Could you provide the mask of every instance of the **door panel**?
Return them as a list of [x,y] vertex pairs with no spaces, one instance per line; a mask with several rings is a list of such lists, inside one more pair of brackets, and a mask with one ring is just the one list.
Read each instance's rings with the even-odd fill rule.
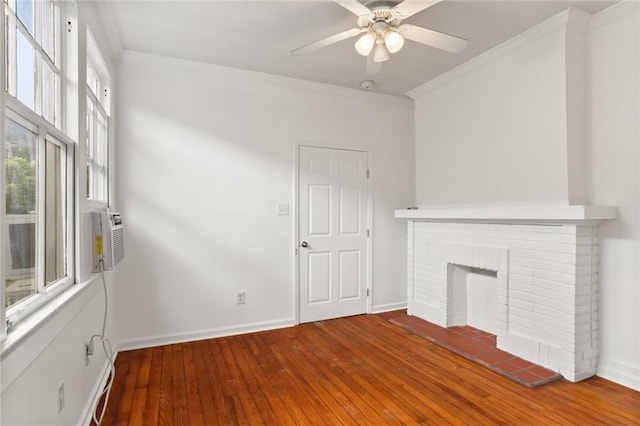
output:
[[331,277],[330,273],[331,267],[331,252],[315,252],[309,254],[308,259],[309,264],[308,285],[308,303],[310,304],[328,302],[331,300]]
[[354,251],[341,251],[339,258],[339,272],[340,282],[339,284],[340,292],[339,296],[341,300],[357,298],[359,297],[360,284],[360,252],[356,250]]
[[360,192],[358,187],[352,187],[342,186],[340,189],[340,203],[339,208],[340,230],[340,235],[358,235],[360,231]]
[[329,236],[331,232],[331,185],[309,185],[308,197],[309,201],[309,223],[308,228],[309,235],[318,236],[322,235]]
[[311,147],[300,147],[298,193],[299,205],[299,243],[306,242],[306,247],[299,245],[300,322],[307,322],[365,313],[367,308],[367,262],[368,256],[367,223],[368,211],[367,152]]

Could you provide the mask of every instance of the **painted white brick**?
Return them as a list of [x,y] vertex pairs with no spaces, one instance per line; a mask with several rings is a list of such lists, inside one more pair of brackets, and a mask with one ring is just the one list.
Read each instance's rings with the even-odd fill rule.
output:
[[534,245],[536,252],[541,251],[570,254],[576,254],[577,247],[575,245],[569,244],[549,242],[535,242]]
[[527,323],[531,323],[533,320],[534,314],[530,308],[526,307],[521,309],[519,306],[523,306],[516,303],[509,305],[508,312],[510,322],[511,321],[516,321],[520,324]]
[[520,266],[532,269],[534,268],[535,261],[533,258],[521,257],[512,254],[509,259],[509,262],[513,269],[513,266]]
[[570,303],[559,300],[553,292],[545,294],[540,294],[544,291],[540,289],[536,289],[534,296],[534,300],[537,306],[542,305],[546,306],[550,309],[555,309],[559,311],[567,314],[573,317],[575,314],[576,307],[573,299]]
[[[588,376],[589,369],[594,371],[597,364],[598,332],[598,289],[599,267],[598,226],[538,225],[444,223],[416,222],[408,228],[408,285],[413,299],[407,303],[415,312],[423,312],[439,321],[447,322],[448,286],[448,263],[477,267],[497,271],[496,287],[499,303],[496,312],[499,347],[521,356],[565,374],[567,378]],[[583,361],[578,372],[577,359]]]
[[576,234],[580,236],[585,236],[598,235],[598,233],[599,227],[587,226],[577,226],[576,233]]
[[[515,291],[518,292],[523,293],[527,293],[533,295],[534,289],[533,285],[512,280],[509,284],[508,289],[508,293],[511,293]],[[506,297],[507,295],[508,294],[503,295]]]
[[540,270],[568,274],[575,274],[576,270],[575,264],[563,263],[553,262],[540,260],[536,259],[534,263],[536,270]]
[[571,332],[564,330],[559,332],[552,326],[544,324],[536,323],[533,328],[533,333],[529,336],[532,340],[550,345],[555,345],[562,346],[562,334],[567,334]]
[[508,289],[506,285],[506,283],[502,283],[498,280],[496,287],[496,296],[501,298],[501,300],[507,300],[509,290]]
[[587,255],[596,254],[596,251],[594,246],[577,246],[576,249],[576,254],[579,256]]
[[596,237],[590,236],[577,236],[576,239],[576,243],[580,246],[589,246],[593,245],[593,239]]
[[526,267],[519,265],[515,264],[511,264],[510,267],[510,272],[514,274],[522,275],[532,277],[534,276],[534,271],[533,267]]
[[517,323],[511,319],[509,325],[509,331],[512,333],[516,333],[525,336],[531,336],[532,332],[532,328],[524,326],[518,323]]
[[544,233],[542,232],[551,233],[568,233],[575,232],[571,229],[565,227],[561,225],[541,225],[535,227],[535,232],[538,233]]
[[594,273],[598,273],[599,269],[598,265],[586,265],[584,266],[578,266],[576,269],[576,276],[579,277],[586,276],[590,276]]
[[535,236],[536,241],[543,242],[559,243],[568,244],[574,245],[577,237],[575,235],[566,233],[536,233]]
[[553,252],[539,251],[535,253],[535,258],[537,262],[537,260],[554,262],[558,263],[575,264],[577,260],[577,256],[574,254],[561,253]]
[[541,270],[536,270],[535,277],[541,279],[550,281],[554,281],[567,284],[575,285],[576,281],[576,277],[575,275],[556,272]]
[[[535,278],[534,283],[535,289],[544,289],[561,293],[566,295],[573,296],[576,294],[576,287],[572,285],[555,281],[552,281],[539,278]],[[541,294],[540,292],[536,291],[536,294]]]
[[536,288],[535,293],[536,297],[545,298],[547,299],[547,303],[552,307],[556,307],[563,310],[568,308],[570,313],[573,313],[575,310],[575,297],[571,295],[564,294],[557,291],[552,290],[543,288]]
[[534,250],[536,244],[534,240],[523,240],[505,239],[504,244],[510,248],[508,249],[517,249],[530,250]]
[[[510,283],[514,282],[518,282],[524,284],[533,286],[535,278],[533,276],[527,275],[523,275],[515,273],[511,270],[509,273],[509,281]],[[500,271],[497,273],[500,274]]]

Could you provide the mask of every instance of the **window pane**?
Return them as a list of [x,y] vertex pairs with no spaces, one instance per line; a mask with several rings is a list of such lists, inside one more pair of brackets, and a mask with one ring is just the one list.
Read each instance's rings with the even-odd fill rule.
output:
[[46,284],[52,283],[65,276],[65,244],[66,240],[64,223],[64,191],[66,186],[64,168],[64,151],[62,147],[47,140],[45,154],[45,269],[45,280]]
[[17,66],[17,98],[32,110],[34,110],[35,96],[35,83],[34,79],[35,73],[35,51],[33,47],[23,34],[17,30],[17,56],[16,60]]
[[44,118],[51,123],[55,125],[56,95],[56,75],[47,63],[46,61],[43,61],[42,71],[43,69],[42,96],[42,113]]
[[94,159],[94,105],[90,98],[87,98],[87,126],[86,155],[86,195],[87,199],[93,199],[93,181]]
[[107,150],[108,142],[107,120],[100,111],[97,112],[97,134],[96,155],[95,186],[95,199],[102,201],[107,201],[107,185],[108,181],[107,176],[108,152]]
[[6,213],[4,226],[8,229],[8,242],[9,250],[5,251],[5,257],[3,261],[6,273],[6,293],[5,306],[8,307],[33,294],[37,291],[36,280],[36,220],[37,168],[36,164],[37,152],[37,135],[11,120],[7,120],[6,127]]
[[55,45],[54,8],[54,3],[50,0],[44,0],[42,7],[42,46],[44,50],[51,59],[51,60],[55,62]]
[[89,88],[98,99],[100,99],[99,86],[99,76],[93,64],[89,57],[87,60],[87,83]]
[[9,92],[11,91],[9,80],[11,61],[9,60],[10,56],[10,38],[9,33],[10,35],[9,18],[8,13],[5,9],[5,38],[4,51],[5,73],[5,90]]
[[16,8],[16,12],[17,16],[31,34],[34,35],[34,27],[35,5],[33,0],[17,0]]

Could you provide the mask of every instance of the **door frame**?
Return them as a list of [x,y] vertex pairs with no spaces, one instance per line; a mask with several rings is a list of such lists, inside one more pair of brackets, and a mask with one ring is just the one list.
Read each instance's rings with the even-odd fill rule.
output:
[[295,140],[294,144],[294,191],[293,196],[294,204],[293,213],[294,239],[293,243],[294,287],[294,320],[296,325],[300,324],[300,288],[299,263],[300,261],[298,244],[299,240],[300,216],[299,193],[299,181],[300,151],[302,147],[320,148],[363,152],[367,154],[367,165],[369,172],[369,176],[367,180],[367,189],[368,193],[367,202],[367,229],[371,231],[367,241],[366,272],[366,288],[369,293],[366,305],[366,314],[372,313],[373,306],[372,302],[373,298],[373,237],[375,233],[373,226],[373,182],[375,174],[373,167],[373,148],[368,146],[352,145],[318,141]]

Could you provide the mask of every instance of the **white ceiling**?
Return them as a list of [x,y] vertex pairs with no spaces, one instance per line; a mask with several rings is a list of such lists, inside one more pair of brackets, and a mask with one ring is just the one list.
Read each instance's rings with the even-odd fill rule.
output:
[[[368,78],[365,71],[366,59],[356,53],[353,45],[356,39],[347,40],[302,56],[290,57],[290,50],[356,26],[356,17],[347,10],[330,0],[266,1],[233,0],[187,1],[134,1],[102,1],[97,7],[115,19],[123,49],[131,50],[286,76],[359,89],[361,81]],[[544,0],[525,1],[446,0],[404,21],[470,40],[467,48],[462,54],[453,54],[408,41],[403,49],[386,62],[381,73],[372,78],[376,83],[374,92],[401,95],[505,41],[571,6],[593,13],[610,6],[614,1],[571,0],[567,1]]]

